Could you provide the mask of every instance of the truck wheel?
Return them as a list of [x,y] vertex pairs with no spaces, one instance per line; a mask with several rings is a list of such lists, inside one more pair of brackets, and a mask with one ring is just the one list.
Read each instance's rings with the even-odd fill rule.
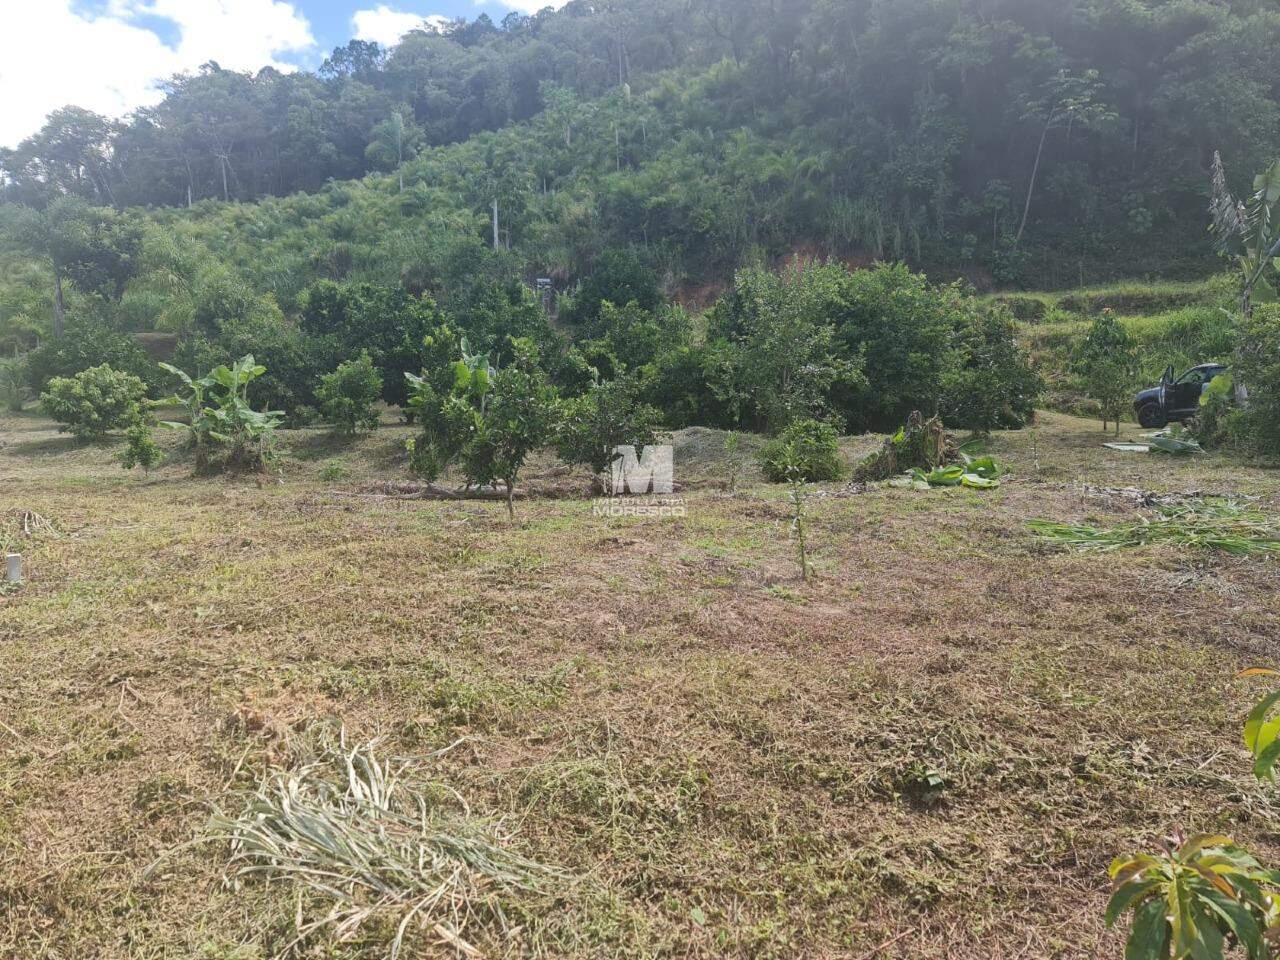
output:
[[1139,424],[1144,428],[1162,428],[1166,426],[1167,422],[1166,418],[1158,403],[1153,401],[1145,404],[1140,408],[1138,415]]

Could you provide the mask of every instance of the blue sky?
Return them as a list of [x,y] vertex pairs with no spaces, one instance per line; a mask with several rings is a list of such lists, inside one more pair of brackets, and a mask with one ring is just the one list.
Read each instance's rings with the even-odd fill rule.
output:
[[[423,19],[440,16],[447,18],[463,17],[471,19],[485,12],[497,23],[515,8],[529,12],[533,7],[533,0],[514,0],[510,6],[495,2],[476,3],[471,0],[442,0],[435,2],[385,0],[299,0],[296,5],[310,22],[318,44],[326,53],[334,47],[343,44],[355,34],[353,19],[358,13],[372,11],[376,21],[379,9],[391,12],[385,19],[387,29],[396,21],[395,13]],[[367,17],[361,21],[368,23]]]
[[50,111],[72,103],[115,118],[159,99],[158,83],[174,73],[192,71],[211,59],[230,69],[255,70],[268,64],[282,70],[315,69],[332,49],[357,36],[390,45],[408,28],[458,17],[474,18],[483,12],[498,21],[514,9],[532,13],[547,0],[307,0],[0,0],[0,7],[21,3],[22,12],[5,12],[5,29],[0,32],[0,146],[11,146],[37,130]]

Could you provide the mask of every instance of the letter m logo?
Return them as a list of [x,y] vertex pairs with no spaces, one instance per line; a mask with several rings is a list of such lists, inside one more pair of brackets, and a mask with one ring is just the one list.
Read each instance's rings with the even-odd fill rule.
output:
[[638,456],[634,444],[614,447],[614,458],[611,464],[611,490],[614,495],[651,493],[656,494],[670,494],[674,491],[673,446],[651,444],[643,448],[643,453]]

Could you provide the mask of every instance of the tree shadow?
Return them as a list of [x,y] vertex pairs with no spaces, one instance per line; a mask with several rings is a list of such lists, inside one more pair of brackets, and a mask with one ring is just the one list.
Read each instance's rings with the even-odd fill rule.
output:
[[28,440],[5,444],[0,448],[5,454],[37,457],[61,455],[78,451],[113,446],[113,438],[91,442],[81,441],[70,435],[59,435],[35,440]]
[[328,458],[349,451],[358,445],[361,437],[341,434],[327,429],[318,429],[303,431],[291,431],[294,435],[287,438],[286,447],[289,454],[300,461],[314,461]]

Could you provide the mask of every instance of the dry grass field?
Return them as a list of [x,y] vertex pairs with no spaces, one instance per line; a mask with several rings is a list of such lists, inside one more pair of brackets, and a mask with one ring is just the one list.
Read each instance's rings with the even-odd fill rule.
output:
[[[798,579],[784,491],[748,475],[736,496],[723,492],[719,435],[693,430],[676,437],[684,519],[596,517],[585,478],[539,462],[529,480],[549,496],[519,501],[514,525],[501,504],[394,499],[386,481],[403,481],[403,428],[391,425],[350,446],[315,432],[286,432],[280,476],[195,478],[180,456],[147,478],[116,466],[111,446],[78,446],[34,413],[0,416],[0,538],[26,555],[30,581],[0,595],[0,958],[260,960],[277,954],[331,905],[312,887],[264,878],[227,886],[228,844],[203,841],[213,805],[235,814],[243,792],[345,730],[350,743],[380,737],[382,754],[405,759],[514,851],[558,871],[536,889],[493,894],[454,925],[410,922],[402,956],[1044,958],[1119,956],[1120,937],[1102,927],[1109,859],[1180,829],[1223,831],[1280,860],[1280,793],[1252,780],[1238,727],[1259,687],[1233,677],[1240,666],[1280,663],[1280,562],[1171,548],[1079,554],[1035,541],[1025,526],[1033,518],[1107,523],[1140,515],[1130,498],[1094,488],[1245,494],[1280,512],[1280,475],[1207,456],[1185,461],[1104,450],[1099,424],[1048,413],[1037,430],[995,435],[988,448],[1014,471],[997,491],[818,488],[810,504],[814,581]],[[295,944],[299,957],[384,957],[398,918],[376,916],[345,938],[320,928]],[[25,510],[47,517],[55,532],[22,532]],[[877,440],[850,440],[851,457]]]

